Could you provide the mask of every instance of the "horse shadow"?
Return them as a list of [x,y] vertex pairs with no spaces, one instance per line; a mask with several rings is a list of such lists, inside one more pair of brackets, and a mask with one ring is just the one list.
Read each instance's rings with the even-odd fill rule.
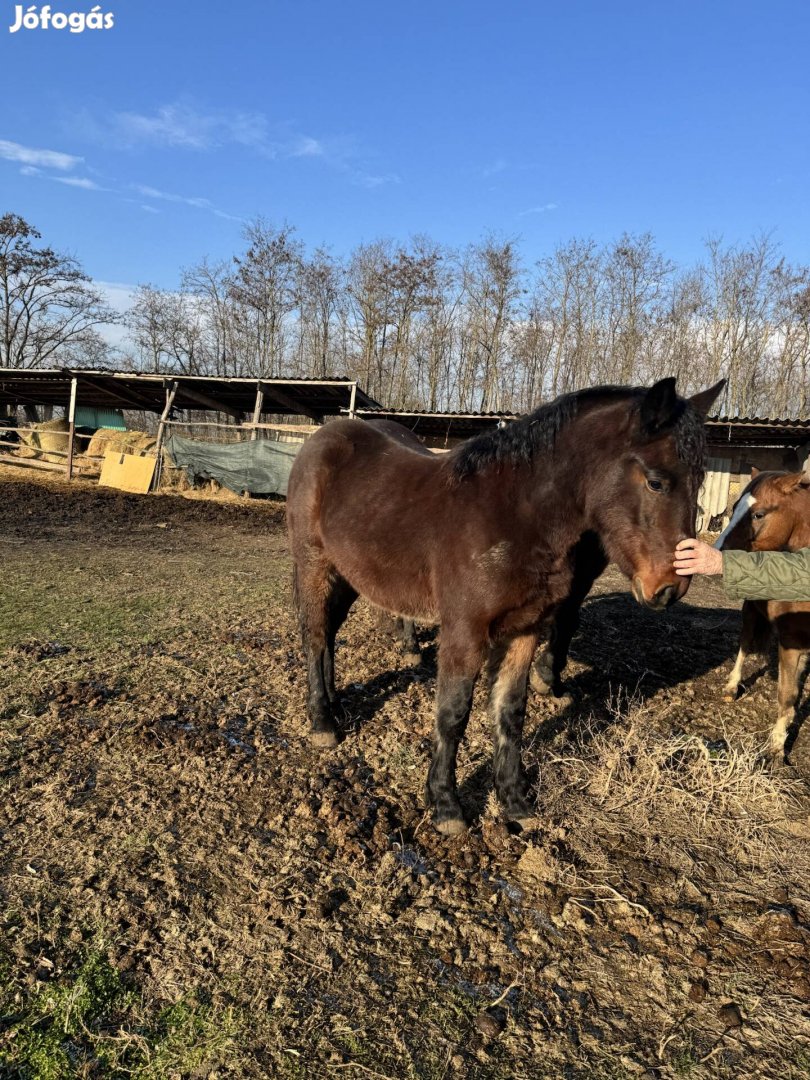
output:
[[[569,654],[575,670],[563,675],[564,691],[563,698],[531,697],[524,743],[541,748],[562,734],[581,745],[620,719],[622,703],[642,704],[663,690],[673,689],[724,667],[737,655],[740,627],[740,611],[729,607],[702,607],[682,602],[663,615],[640,607],[627,593],[613,592],[592,597],[582,606],[580,630],[574,639]],[[486,761],[466,776],[460,787],[460,796],[467,811],[476,818],[484,811],[492,782],[492,762]],[[532,785],[538,783],[539,763],[527,769]]]
[[[603,730],[617,719],[611,703],[621,701],[643,702],[662,690],[688,683],[729,663],[737,653],[740,628],[740,610],[727,607],[703,607],[683,601],[662,615],[643,608],[626,592],[618,591],[593,596],[582,605],[580,630],[572,642],[570,654],[575,670],[564,677],[566,695],[560,699],[539,699],[541,707],[535,708],[536,697],[529,711],[526,742],[547,744],[564,732],[578,741],[587,740],[594,730]],[[434,627],[418,630],[423,659],[418,667],[399,666],[380,673],[366,683],[344,685],[339,694],[338,716],[343,733],[353,737],[389,699],[405,691],[414,678],[433,682],[437,673],[438,631]],[[483,810],[491,785],[491,763],[484,763],[468,775],[460,786],[460,795],[471,812],[477,815]]]
[[[421,652],[421,661],[419,665],[409,665],[402,657],[399,665],[379,673],[363,683],[349,683],[339,687],[336,706],[336,716],[342,736],[353,736],[360,732],[388,700],[404,693],[414,680],[425,681],[435,680],[437,671],[438,635],[436,628],[432,627],[419,633]],[[394,641],[392,631],[392,649]]]

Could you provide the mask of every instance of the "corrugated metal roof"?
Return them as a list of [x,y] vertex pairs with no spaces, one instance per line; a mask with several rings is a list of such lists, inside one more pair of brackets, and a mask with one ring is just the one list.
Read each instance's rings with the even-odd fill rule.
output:
[[[244,377],[234,378],[114,371],[98,369],[6,369],[0,369],[0,404],[66,405],[69,399],[71,382],[75,376],[78,381],[77,404],[95,407],[113,407],[161,412],[165,406],[167,384],[176,380],[178,385],[174,403],[176,409],[235,411],[250,415],[254,409],[258,380]],[[298,414],[320,419],[328,415],[337,415],[350,405],[354,381],[343,376],[324,379],[261,379],[264,395],[263,414]],[[357,386],[354,400],[359,407],[374,407],[378,404]]]
[[[492,428],[500,422],[514,421],[522,415],[509,412],[438,412],[376,408],[361,408],[356,411],[361,417],[390,419],[401,423],[420,435],[433,438],[466,438]],[[706,423],[708,440],[713,445],[728,443],[741,446],[754,445],[798,446],[810,441],[810,419],[776,419],[752,417],[724,417],[709,417]]]

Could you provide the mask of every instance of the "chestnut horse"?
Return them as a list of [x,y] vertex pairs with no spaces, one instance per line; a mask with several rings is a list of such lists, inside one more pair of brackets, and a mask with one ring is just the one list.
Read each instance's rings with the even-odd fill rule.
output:
[[705,445],[703,421],[722,384],[686,400],[678,397],[672,377],[649,388],[601,387],[566,395],[502,429],[473,438],[443,455],[428,455],[399,444],[369,424],[347,419],[330,422],[316,432],[298,453],[288,482],[287,511],[295,590],[308,674],[308,712],[315,744],[333,747],[339,737],[334,718],[334,637],[358,594],[391,612],[417,621],[441,623],[433,752],[426,795],[438,830],[451,835],[466,828],[456,786],[456,755],[468,721],[475,681],[487,656],[494,738],[494,785],[508,820],[524,825],[533,819],[520,751],[529,671],[542,626],[571,591],[575,544],[589,532],[631,581],[635,600],[660,611],[684,595],[689,581],[674,574],[671,555],[679,539],[693,535]]
[[[778,664],[777,720],[770,736],[769,754],[774,758],[784,757],[788,730],[795,721],[805,659],[810,649],[810,602],[745,601],[742,610],[742,628],[738,656],[725,688],[725,700],[735,700],[741,683],[744,660],[748,654],[766,652],[773,635],[778,640]],[[803,473],[761,472],[752,468],[752,478],[735,505],[729,525],[715,544],[718,549],[758,551],[778,550],[793,551],[810,546],[810,478]]]

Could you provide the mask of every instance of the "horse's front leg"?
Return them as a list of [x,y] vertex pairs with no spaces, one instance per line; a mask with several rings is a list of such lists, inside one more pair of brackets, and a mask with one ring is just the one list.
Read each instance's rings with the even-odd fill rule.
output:
[[493,723],[494,749],[494,781],[496,792],[508,819],[526,827],[534,820],[534,811],[528,800],[529,782],[522,764],[521,747],[526,705],[528,677],[538,637],[537,633],[526,633],[494,646],[489,665],[490,692],[489,707]]
[[742,610],[742,622],[739,649],[734,666],[724,687],[723,697],[727,702],[736,700],[742,679],[744,663],[747,656],[752,653],[766,650],[771,631],[770,624],[753,602],[745,601]]
[[552,622],[548,643],[539,653],[531,673],[531,686],[537,692],[544,695],[563,696],[564,690],[561,676],[567,664],[571,642],[579,627],[581,607],[596,580],[604,571],[607,565],[607,560],[598,537],[591,533],[586,533],[574,548],[573,577],[568,595],[559,606]]
[[437,830],[447,835],[455,835],[464,831],[466,826],[458,796],[456,781],[456,763],[458,746],[464,735],[469,717],[475,681],[481,666],[484,647],[483,635],[479,637],[470,632],[453,631],[443,626],[439,649],[437,692],[432,759],[429,768],[426,791],[426,802],[433,811],[433,820]]
[[779,648],[778,702],[777,722],[772,730],[770,740],[770,755],[777,759],[784,757],[786,740],[789,728],[795,721],[796,712],[805,658],[805,652],[801,649],[785,647],[780,641]]

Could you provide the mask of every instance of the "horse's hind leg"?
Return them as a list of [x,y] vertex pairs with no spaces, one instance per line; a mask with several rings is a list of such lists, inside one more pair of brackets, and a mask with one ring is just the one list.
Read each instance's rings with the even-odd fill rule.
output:
[[777,758],[784,756],[785,746],[788,730],[795,718],[801,680],[804,665],[805,653],[802,649],[789,648],[779,644],[778,708],[777,720],[770,737],[770,753],[772,757]]
[[475,681],[480,669],[483,650],[483,641],[452,637],[447,628],[443,628],[439,649],[439,663],[433,753],[427,779],[426,802],[433,810],[433,820],[437,830],[449,836],[463,832],[466,827],[458,795],[456,781],[456,762],[458,746],[464,735],[469,717]]
[[401,641],[403,653],[407,662],[416,667],[421,661],[421,651],[415,627],[415,623],[409,619],[397,617],[396,622],[396,629]]
[[507,819],[528,827],[534,815],[528,800],[528,780],[522,764],[521,749],[529,672],[537,641],[537,634],[524,634],[494,648],[489,665],[490,695],[489,706],[494,728],[494,785]]
[[723,700],[734,701],[737,696],[742,678],[744,660],[750,653],[765,651],[770,637],[770,625],[768,620],[756,606],[753,602],[747,601],[743,604],[742,615],[742,624],[739,649],[735,663],[724,688]]
[[338,732],[333,718],[332,703],[334,696],[334,640],[339,624],[334,611],[334,597],[336,581],[341,581],[321,552],[310,552],[307,558],[299,562],[295,569],[295,588],[302,640],[307,666],[308,688],[308,711],[314,745],[333,748],[338,742]]
[[327,607],[327,647],[325,661],[325,677],[326,691],[330,704],[334,707],[337,701],[335,685],[335,669],[334,658],[336,637],[358,595],[345,579],[334,573],[330,578],[330,590]]

